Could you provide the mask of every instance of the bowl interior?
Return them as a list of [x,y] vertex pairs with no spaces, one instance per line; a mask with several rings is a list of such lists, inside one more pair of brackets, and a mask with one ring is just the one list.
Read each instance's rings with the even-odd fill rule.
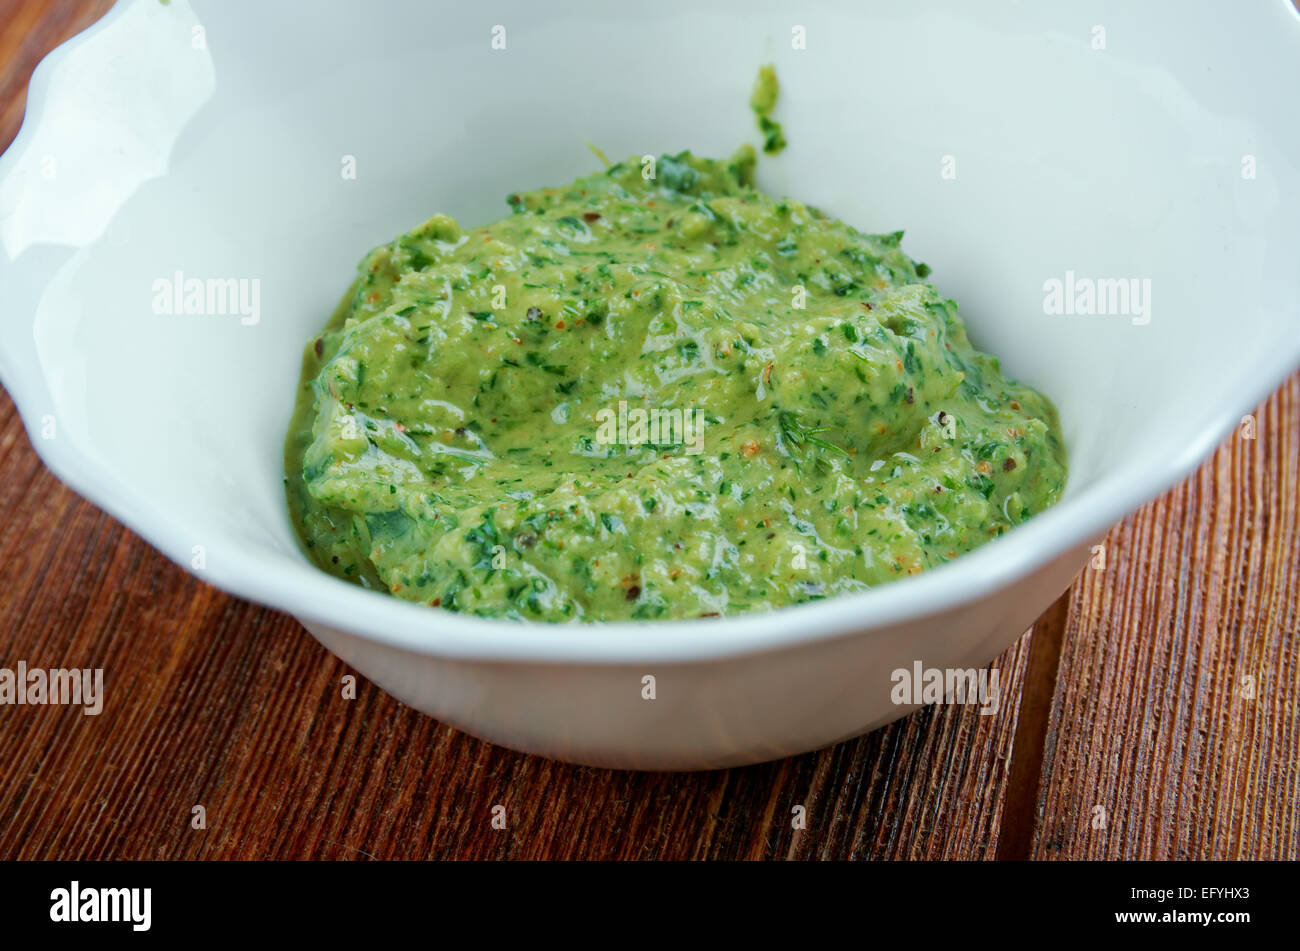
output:
[[[746,100],[759,63],[774,61],[783,87],[777,112],[791,145],[780,158],[760,160],[760,185],[819,206],[868,232],[906,229],[905,250],[932,266],[934,283],[960,304],[974,341],[1057,402],[1070,450],[1071,475],[1064,506],[1207,447],[1205,431],[1246,410],[1300,360],[1296,220],[1300,220],[1297,127],[1263,120],[1282,113],[1282,91],[1296,89],[1295,17],[1282,2],[1235,11],[1230,23],[1176,3],[1109,11],[1103,24],[1067,8],[968,11],[956,1],[911,11],[876,3],[786,12],[763,4],[712,10],[693,5],[505,5],[499,13],[418,2],[339,6],[312,18],[282,5],[128,1],[69,51],[44,96],[45,121],[6,157],[0,195],[6,377],[32,427],[49,413],[87,460],[147,497],[199,544],[220,539],[300,562],[282,499],[281,451],[304,344],[328,318],[364,252],[440,210],[472,225],[506,214],[509,191],[568,180],[597,168],[588,141],[614,158],[684,149],[719,156],[758,136]],[[217,317],[159,312],[158,294],[180,279],[233,279],[244,298]],[[1053,313],[1052,281],[1078,305],[1089,281],[1112,315]]]

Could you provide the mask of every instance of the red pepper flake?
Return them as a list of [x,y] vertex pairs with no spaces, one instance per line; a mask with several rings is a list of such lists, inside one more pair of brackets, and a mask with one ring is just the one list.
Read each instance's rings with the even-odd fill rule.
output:
[[1002,465],[1003,471],[1010,472],[1016,468],[1016,461],[1012,458],[1007,458]]
[[435,607],[439,607],[441,604],[441,598],[437,597],[430,602],[431,606]]
[[634,585],[627,589],[626,594],[626,601],[636,601],[641,592],[641,587]]
[[562,330],[565,329],[565,322],[561,320],[556,323],[554,327],[558,330]]
[[600,219],[601,215],[595,212],[585,212],[582,217],[588,223],[594,222]]

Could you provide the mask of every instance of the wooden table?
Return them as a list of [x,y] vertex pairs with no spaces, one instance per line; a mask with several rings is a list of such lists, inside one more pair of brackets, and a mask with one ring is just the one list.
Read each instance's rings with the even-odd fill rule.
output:
[[[1001,714],[982,717],[971,707],[934,707],[836,748],[756,767],[700,774],[632,774],[568,766],[486,745],[408,709],[362,680],[355,702],[340,698],[344,667],[289,617],[236,600],[191,578],[109,517],[63,488],[39,462],[7,397],[0,405],[0,666],[104,667],[112,715],[83,716],[78,707],[0,707],[0,858],[1227,858],[1300,856],[1300,636],[1300,536],[1300,379],[1297,375],[1258,409],[1256,439],[1234,434],[1192,479],[1117,526],[1108,537],[1105,570],[1085,569],[1068,593],[998,661],[1007,693]],[[20,124],[26,80],[44,52],[96,19],[108,2],[50,4],[0,0],[0,141],[8,144]],[[808,807],[808,829],[790,829],[791,805]],[[493,830],[490,810],[506,805],[510,829]],[[206,829],[191,828],[196,804],[206,811]]]

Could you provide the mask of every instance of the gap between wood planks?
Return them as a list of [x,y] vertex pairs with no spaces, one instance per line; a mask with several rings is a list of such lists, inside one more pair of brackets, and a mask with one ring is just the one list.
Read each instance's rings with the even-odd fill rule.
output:
[[1059,669],[1073,584],[1048,609],[1032,626],[1029,652],[999,829],[996,857],[999,861],[1029,859],[1037,826],[1037,812],[1047,732]]

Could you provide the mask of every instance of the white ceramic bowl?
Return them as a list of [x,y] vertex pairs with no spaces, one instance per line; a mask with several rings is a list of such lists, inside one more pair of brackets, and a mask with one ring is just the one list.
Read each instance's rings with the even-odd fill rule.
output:
[[[517,749],[596,765],[685,768],[739,764],[797,753],[855,735],[909,711],[889,698],[894,668],[986,665],[1065,588],[1111,523],[1182,478],[1300,363],[1300,133],[1293,100],[1300,85],[1300,21],[1286,0],[1228,5],[1171,0],[1095,9],[1095,4],[837,4],[517,4],[440,6],[422,1],[328,5],[122,0],[104,20],[52,53],[34,75],[23,130],[0,162],[0,369],[43,459],[67,483],[213,585],[294,614],[332,651],[399,698],[471,733]],[[296,548],[282,497],[281,450],[304,342],[324,323],[363,252],[439,210],[474,224],[503,215],[508,191],[569,180],[596,167],[587,140],[614,156],[690,149],[718,156],[757,136],[746,100],[757,65],[777,63],[789,150],[760,164],[760,185],[816,204],[868,231],[907,229],[906,250],[934,267],[933,281],[960,302],[975,341],[1058,403],[1072,461],[1067,494],[1058,506],[957,562],[871,592],[764,614],[709,621],[541,626],[484,620],[426,609],[344,584],[312,568]],[[1045,314],[1045,282],[1067,276],[1150,280],[1149,317]],[[183,276],[260,281],[259,318],[157,314],[154,282]],[[656,699],[642,699],[644,676],[656,677]]]

